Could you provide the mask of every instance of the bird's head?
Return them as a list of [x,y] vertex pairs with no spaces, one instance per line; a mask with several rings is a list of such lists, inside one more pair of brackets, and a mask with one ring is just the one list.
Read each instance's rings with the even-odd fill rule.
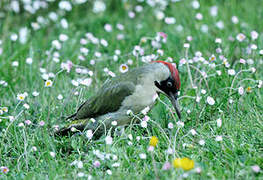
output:
[[179,105],[177,100],[178,96],[178,92],[180,88],[181,84],[178,70],[177,69],[175,64],[170,63],[162,61],[154,61],[154,63],[161,63],[165,65],[169,70],[169,72],[168,77],[164,80],[157,82],[159,81],[154,81],[155,85],[158,89],[159,92],[164,94],[169,98],[173,105],[180,120],[181,118],[181,113],[180,115]]

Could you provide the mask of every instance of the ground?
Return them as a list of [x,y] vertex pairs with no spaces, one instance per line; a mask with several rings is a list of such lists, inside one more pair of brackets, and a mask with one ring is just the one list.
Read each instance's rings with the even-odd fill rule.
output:
[[[262,88],[263,72],[263,43],[263,21],[263,1],[257,0],[217,0],[204,1],[183,0],[159,1],[155,0],[119,1],[110,0],[100,1],[73,0],[69,1],[23,1],[5,0],[0,2],[0,132],[1,139],[0,152],[0,177],[4,179],[76,179],[80,178],[91,179],[251,179],[263,179],[263,92]],[[156,59],[176,63],[181,79],[181,86],[179,102],[182,112],[182,121],[178,120],[168,99],[162,96],[158,97],[156,106],[139,122],[129,125],[121,135],[106,135],[97,140],[91,139],[89,132],[69,137],[54,137],[53,133],[56,128],[65,124],[64,117],[74,113],[79,105],[98,90],[106,79],[111,78],[135,67],[140,66]],[[173,162],[184,162],[177,158],[188,158],[184,166],[174,167]]]

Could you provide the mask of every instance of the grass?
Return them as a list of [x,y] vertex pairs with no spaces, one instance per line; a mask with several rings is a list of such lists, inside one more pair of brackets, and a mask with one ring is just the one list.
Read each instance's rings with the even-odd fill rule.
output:
[[[258,88],[258,80],[262,80],[263,70],[262,66],[263,62],[259,52],[263,45],[262,1],[236,0],[200,1],[200,8],[194,9],[190,0],[171,2],[163,9],[165,16],[176,18],[176,24],[166,24],[164,20],[157,20],[155,12],[160,10],[160,4],[152,7],[145,2],[130,1],[124,2],[106,1],[106,11],[97,14],[92,11],[93,2],[89,1],[81,5],[75,4],[69,12],[58,8],[59,1],[49,2],[47,8],[38,10],[35,14],[31,14],[21,8],[21,12],[17,14],[5,7],[9,6],[10,1],[1,2],[0,36],[2,53],[0,57],[0,79],[7,83],[0,85],[0,107],[8,107],[8,111],[0,115],[0,155],[0,165],[9,168],[9,173],[0,172],[0,177],[4,179],[76,179],[84,173],[84,178],[104,179],[182,179],[188,175],[188,179],[263,179],[263,125],[262,88]],[[169,100],[161,96],[157,104],[148,114],[151,119],[146,129],[137,124],[131,124],[121,136],[113,135],[113,145],[105,145],[105,135],[98,140],[89,141],[85,134],[70,137],[56,138],[52,135],[55,125],[64,125],[62,117],[73,113],[79,105],[98,90],[104,81],[111,76],[104,72],[105,67],[116,74],[120,74],[118,67],[129,59],[133,59],[133,65],[128,65],[130,69],[144,64],[141,56],[135,57],[132,53],[135,45],[140,45],[145,51],[144,56],[154,54],[164,61],[170,56],[178,67],[182,83],[180,99],[184,127],[179,127],[176,120],[172,117],[168,107],[172,107]],[[162,170],[164,163],[180,157],[187,157],[194,160],[196,168],[200,168],[202,173],[197,173],[195,169],[185,172],[181,169]],[[164,55],[158,55],[157,49],[151,45],[151,39],[144,43],[140,39],[146,37],[154,38],[157,32],[164,32],[168,35],[167,42],[160,45]],[[193,59],[197,51],[202,52],[202,57],[208,61],[208,65],[199,61],[191,64],[191,73],[196,89],[192,88],[186,64],[180,65],[180,60],[184,58]],[[90,43],[83,45],[79,41],[88,31],[98,38],[104,38],[108,43],[107,47]],[[28,38],[25,44],[9,39],[13,33],[18,34],[22,27],[28,27]],[[39,68],[46,68],[47,74],[51,72],[57,76],[49,78],[53,81],[52,87],[46,87]],[[91,86],[80,85],[77,87],[72,85],[71,81],[80,78],[92,78]],[[52,44],[52,40],[58,40],[60,34],[67,34],[68,40],[62,43],[62,49],[56,49]],[[148,152],[149,140],[153,135],[159,138],[159,143],[153,152]],[[61,71],[61,63],[69,60],[74,64],[70,72]],[[39,23],[41,29],[35,30],[30,26],[41,16],[47,19],[47,23]],[[130,18],[127,13],[140,4],[143,8],[143,12],[136,12],[135,18]],[[92,76],[75,72],[77,67],[94,72]],[[17,100],[17,94],[26,92],[29,94],[24,101]],[[254,60],[254,64],[239,64],[240,58]],[[209,14],[212,6],[218,7],[218,14],[214,17]],[[236,41],[236,35],[242,33],[247,37],[243,42]],[[58,19],[53,21],[48,18],[50,12],[56,12]],[[68,28],[62,28],[60,22],[63,17],[68,21]],[[113,32],[105,32],[104,24],[112,24]],[[258,48],[248,54],[247,48],[254,43]],[[258,38],[253,41],[250,34],[254,30],[259,33]],[[215,100],[215,105],[209,105],[206,100],[209,95]],[[53,61],[54,52],[59,52],[59,64]],[[121,51],[117,61],[113,61],[116,48]],[[80,52],[82,46],[90,50],[87,56]],[[231,20],[232,16],[237,16],[240,21],[235,25]],[[82,161],[83,168],[71,164],[75,161]],[[117,22],[124,25],[124,31],[116,29]],[[226,68],[220,55],[225,57],[230,66]],[[224,28],[220,29],[215,24],[221,20],[224,24]],[[234,69],[236,73],[233,77],[228,74],[228,69]],[[202,13],[203,19],[198,21],[195,17],[197,13]],[[171,155],[165,151],[170,147],[176,149]],[[204,24],[208,26],[208,32],[200,31]],[[34,60],[32,64],[25,63],[28,56]],[[244,94],[240,95],[237,89],[244,86]],[[262,169],[258,173],[251,167],[258,166]],[[217,127],[217,121],[220,117],[223,126]],[[117,34],[123,34],[124,39],[117,40]],[[208,76],[205,80],[199,71],[205,72]],[[215,38],[221,38],[222,44],[215,43]],[[34,91],[40,92],[38,97],[31,96]],[[100,160],[100,166],[96,168],[93,163]],[[189,49],[184,48],[184,43],[191,44]],[[214,54],[217,59],[213,61],[208,60]],[[174,128],[168,129],[168,123],[173,123]],[[142,153],[146,154],[146,160],[139,157]],[[102,57],[96,57],[94,52],[100,52]],[[60,101],[57,97],[60,93],[64,97]],[[196,102],[196,96],[202,97],[200,102]],[[193,40],[188,42],[186,36],[191,36]],[[78,55],[84,56],[84,61],[79,60]],[[255,73],[250,72],[252,67],[257,68]],[[25,120],[30,120],[32,124],[26,125]],[[216,141],[217,136],[222,137],[222,141]],[[221,53],[216,52],[217,47],[222,49]],[[119,167],[113,167],[113,163],[119,163]],[[18,62],[18,66],[12,66],[14,61]],[[200,93],[202,89],[207,90],[205,94]],[[248,87],[252,87],[251,92],[246,91]],[[38,124],[44,120],[44,127]],[[196,135],[191,134],[192,129],[196,131]],[[90,64],[91,60],[95,60],[95,65]],[[199,144],[200,140],[204,140],[204,145]],[[29,109],[25,108],[24,104],[29,104]],[[50,152],[55,152],[55,157],[51,156]],[[235,41],[228,40],[231,35]],[[10,120],[10,116],[14,116],[14,121]],[[178,32],[181,25],[184,29]],[[216,75],[219,70],[222,75]],[[212,69],[213,63],[217,66]]]

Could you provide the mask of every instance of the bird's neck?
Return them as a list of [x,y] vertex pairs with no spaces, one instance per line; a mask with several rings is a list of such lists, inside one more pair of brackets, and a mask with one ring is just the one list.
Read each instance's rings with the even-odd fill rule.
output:
[[[157,63],[154,63],[150,64],[150,66],[149,71],[147,71],[145,76],[143,77],[146,79],[150,82],[154,83],[154,81],[156,81],[160,82],[167,79],[170,75],[170,71],[168,67],[165,65],[161,63],[155,62]],[[142,79],[142,81],[146,81],[144,80]]]

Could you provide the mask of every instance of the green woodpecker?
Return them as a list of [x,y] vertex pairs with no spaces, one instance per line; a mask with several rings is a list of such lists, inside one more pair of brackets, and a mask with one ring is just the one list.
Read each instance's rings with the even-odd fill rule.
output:
[[154,61],[154,62],[138,68],[133,69],[119,76],[106,81],[95,95],[90,98],[79,107],[76,113],[67,118],[73,120],[70,124],[56,132],[57,135],[66,135],[73,132],[87,130],[91,130],[97,137],[102,135],[108,129],[112,126],[112,122],[116,121],[118,126],[122,125],[126,125],[130,123],[133,117],[126,113],[129,109],[135,114],[137,114],[147,107],[153,107],[156,95],[161,93],[167,96],[170,100],[175,109],[180,120],[181,117],[177,100],[179,90],[181,85],[178,71],[175,64],[162,61]]

